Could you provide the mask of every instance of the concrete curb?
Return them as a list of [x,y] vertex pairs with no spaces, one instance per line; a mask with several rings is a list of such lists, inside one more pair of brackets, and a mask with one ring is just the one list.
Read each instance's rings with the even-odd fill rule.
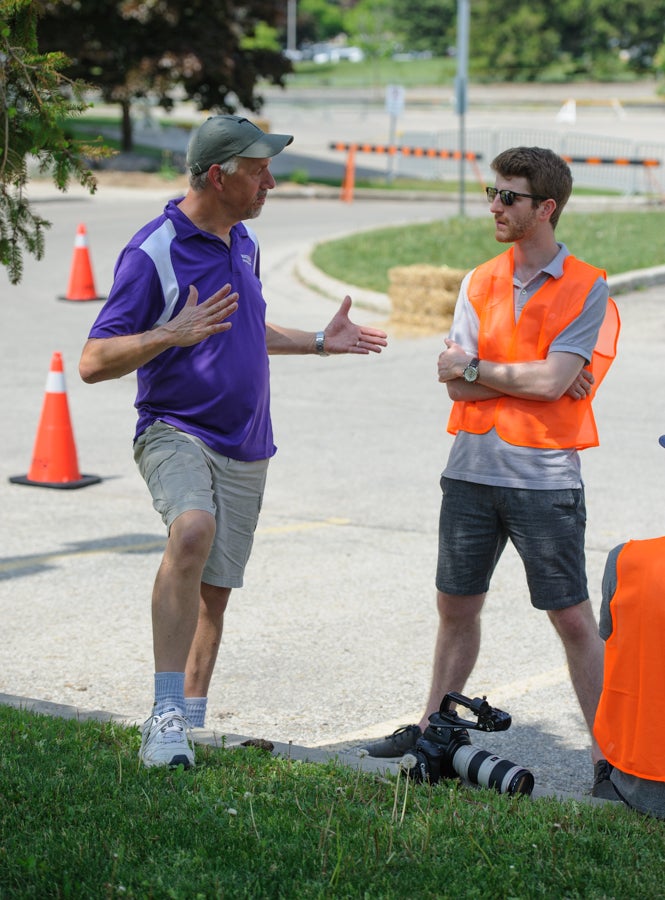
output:
[[[323,764],[336,763],[370,774],[396,777],[399,770],[398,759],[376,759],[355,751],[335,752],[298,745],[270,741],[272,747],[271,754],[275,757],[296,761]],[[119,714],[98,710],[81,710],[73,706],[0,693],[0,704],[35,714],[61,718],[67,720],[115,722],[124,727],[141,726],[142,722]],[[230,750],[240,750],[247,743],[258,739],[235,734],[229,734],[196,728],[191,732],[195,745]],[[572,800],[593,804],[612,802],[585,795],[559,791],[552,793],[535,786],[531,795],[531,799],[554,799],[562,801]]]
[[387,316],[391,313],[391,305],[389,295],[360,288],[348,283],[340,281],[324,273],[311,262],[311,255],[314,248],[310,247],[296,261],[294,265],[294,273],[301,283],[307,287],[330,299],[339,301],[342,297],[348,294],[352,297],[354,305],[373,310]]
[[665,283],[665,265],[661,266],[632,271],[608,277],[608,282],[610,289],[612,296],[659,284]]
[[[351,295],[355,305],[370,309],[388,317],[391,312],[391,301],[387,294],[366,290],[336,279],[323,272],[313,264],[311,257],[314,247],[311,247],[297,259],[294,266],[294,274],[304,285],[330,299],[338,300],[347,293]],[[607,278],[611,296],[615,296],[651,286],[665,283],[665,265],[622,273]]]

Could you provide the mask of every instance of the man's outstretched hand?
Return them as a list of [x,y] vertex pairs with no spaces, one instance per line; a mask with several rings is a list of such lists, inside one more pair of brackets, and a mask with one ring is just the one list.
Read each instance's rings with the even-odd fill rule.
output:
[[387,346],[387,334],[379,329],[354,324],[349,318],[349,314],[352,304],[351,298],[347,295],[344,299],[339,309],[325,329],[325,351],[331,354],[353,353],[366,355],[371,352],[380,353],[382,349]]

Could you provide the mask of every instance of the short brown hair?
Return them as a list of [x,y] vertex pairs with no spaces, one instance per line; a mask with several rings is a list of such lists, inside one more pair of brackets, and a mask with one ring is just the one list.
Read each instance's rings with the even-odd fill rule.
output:
[[[551,150],[537,147],[518,147],[502,151],[491,163],[492,170],[504,177],[525,177],[529,184],[529,192],[546,199],[554,199],[557,207],[549,220],[554,229],[571,194],[573,182],[572,175],[569,167],[562,157]],[[535,207],[539,201],[533,201]]]

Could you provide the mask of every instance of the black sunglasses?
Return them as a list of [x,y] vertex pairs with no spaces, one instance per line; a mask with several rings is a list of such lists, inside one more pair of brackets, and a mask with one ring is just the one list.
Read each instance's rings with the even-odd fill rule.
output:
[[485,189],[488,202],[492,203],[498,194],[499,195],[501,202],[504,206],[512,206],[516,197],[525,197],[540,201],[547,199],[548,198],[530,194],[517,192],[505,189],[501,190],[494,187],[487,187]]

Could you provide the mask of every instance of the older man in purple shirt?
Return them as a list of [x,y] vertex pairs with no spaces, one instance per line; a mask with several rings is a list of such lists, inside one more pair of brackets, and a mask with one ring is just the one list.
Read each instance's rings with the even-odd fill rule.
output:
[[293,140],[290,135],[267,134],[241,116],[211,116],[193,135],[186,153],[191,182],[186,197],[168,203],[163,214],[142,228],[127,244],[117,262],[112,290],[91,330],[78,365],[82,379],[91,384],[137,371],[135,458],[169,534],[153,590],[152,611],[156,701],[143,729],[140,759],[145,766],[193,766],[195,761],[189,726],[204,726],[208,690],[221,640],[224,614],[232,588],[241,587],[261,506],[269,459],[275,452],[270,414],[269,354],[370,354],[387,345],[385,332],[360,326],[349,321],[350,300],[347,296],[325,330],[313,333],[266,323],[256,236],[242,221],[259,216],[269,190],[275,186],[269,162]]

